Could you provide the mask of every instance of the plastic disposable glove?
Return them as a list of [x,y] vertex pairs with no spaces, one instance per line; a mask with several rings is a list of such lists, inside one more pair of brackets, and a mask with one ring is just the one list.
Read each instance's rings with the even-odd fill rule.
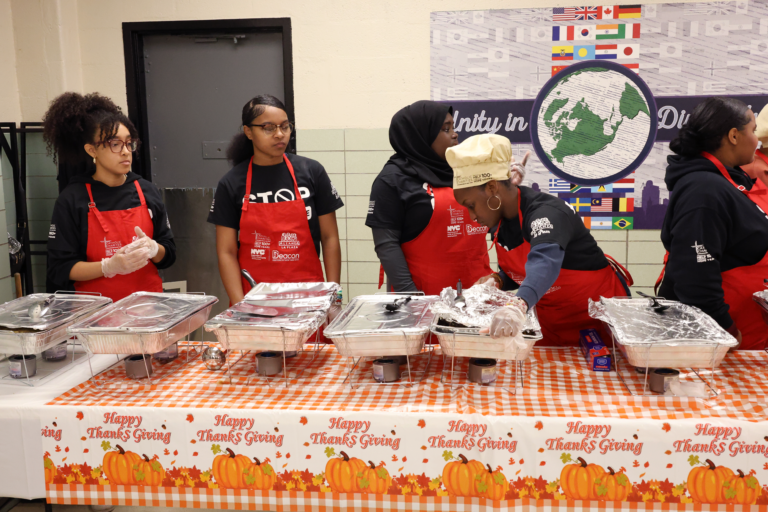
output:
[[521,332],[526,319],[527,307],[526,303],[522,299],[514,298],[510,303],[496,311],[492,317],[490,328],[483,329],[479,332],[489,332],[491,338],[514,337]]
[[150,238],[142,231],[140,227],[136,226],[135,228],[135,232],[138,238],[130,244],[126,246],[126,252],[131,253],[138,249],[145,248],[150,251],[148,259],[152,259],[157,255],[159,248],[157,242]]
[[136,249],[131,252],[126,252],[127,246],[117,251],[111,258],[103,258],[101,262],[101,266],[104,277],[110,278],[116,275],[126,275],[132,273],[148,264],[149,256],[149,250],[145,248]]
[[328,323],[330,324],[338,315],[342,310],[342,309],[341,305],[338,305],[335,304],[331,305],[328,311]]
[[523,158],[521,162],[515,162],[513,157],[510,163],[510,175],[511,181],[513,185],[518,185],[524,180],[526,173],[525,166],[528,160],[530,155],[530,151],[527,151]]

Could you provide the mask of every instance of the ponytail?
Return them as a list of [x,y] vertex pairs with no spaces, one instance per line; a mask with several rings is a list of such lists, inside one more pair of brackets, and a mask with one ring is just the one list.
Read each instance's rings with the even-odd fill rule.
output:
[[[265,111],[267,106],[275,107],[287,112],[283,103],[277,98],[271,95],[266,94],[256,96],[243,106],[241,117],[242,125],[245,126],[249,125]],[[254,154],[253,143],[245,134],[241,132],[234,136],[230,142],[226,152],[226,156],[231,165],[236,165],[251,158]]]
[[750,122],[747,114],[748,106],[741,101],[733,98],[719,97],[710,97],[696,106],[688,121],[679,131],[675,139],[670,142],[669,146],[670,150],[679,155],[687,157],[694,157],[699,155],[703,152],[713,153],[721,146],[722,140],[733,127],[740,131]]
[[91,162],[84,148],[84,144],[97,144],[113,138],[122,124],[127,128],[132,139],[138,139],[138,132],[132,123],[110,99],[97,93],[82,95],[72,91],[61,95],[53,100],[43,118],[43,136],[47,146],[47,153],[53,156],[54,162],[75,166]]

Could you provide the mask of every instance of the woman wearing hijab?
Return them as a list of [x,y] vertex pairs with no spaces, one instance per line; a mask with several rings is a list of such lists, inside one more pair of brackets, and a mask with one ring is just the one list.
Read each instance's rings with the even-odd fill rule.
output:
[[761,317],[759,306],[753,300],[753,294],[764,289],[764,281],[768,275],[768,195],[761,182],[755,182],[742,168],[753,161],[758,140],[755,133],[756,124],[753,112],[741,100],[713,97],[699,104],[669,146],[675,155],[669,155],[665,179],[671,197],[661,231],[661,239],[667,251],[664,269],[657,283],[658,295],[700,308],[740,342],[740,349],[763,349],[768,339],[768,330]]
[[[594,328],[603,331],[601,323],[587,315],[588,299],[630,295],[625,283],[632,279],[623,267],[604,254],[577,214],[559,198],[518,185],[510,172],[512,144],[506,137],[493,134],[484,134],[471,137],[460,144],[447,150],[446,157],[454,171],[453,188],[456,201],[468,209],[473,220],[495,230],[494,239],[500,268],[509,279],[490,281],[505,290],[519,287],[517,295],[507,306],[494,313],[490,330],[491,337],[516,336],[522,327],[528,309],[536,305],[544,339],[538,344],[550,346],[577,346],[580,330]],[[528,154],[519,165],[524,167]]]
[[445,287],[456,287],[459,280],[467,287],[491,272],[486,241],[487,227],[479,225],[471,219],[467,210],[455,201],[452,191],[453,172],[445,159],[446,150],[457,144],[458,137],[453,128],[453,107],[430,101],[419,101],[398,111],[393,117],[389,132],[390,143],[395,151],[374,182],[372,187],[366,225],[372,228],[376,251],[382,266],[379,287],[383,282],[383,272],[387,275],[389,289],[396,292],[409,292],[422,291],[429,295],[439,294]]
[[749,175],[755,182],[756,189],[768,188],[768,104],[761,111],[756,120],[756,128],[755,135],[762,146],[755,151],[755,157],[752,163],[741,166],[741,169]]

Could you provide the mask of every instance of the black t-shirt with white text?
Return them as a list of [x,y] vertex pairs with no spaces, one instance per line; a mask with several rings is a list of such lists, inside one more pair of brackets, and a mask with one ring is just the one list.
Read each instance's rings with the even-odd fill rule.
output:
[[533,246],[546,243],[557,243],[565,252],[562,268],[569,270],[591,271],[605,268],[609,264],[604,254],[578,215],[563,200],[549,194],[536,191],[528,187],[520,186],[521,201],[520,208],[523,219],[523,230],[518,218],[502,221],[498,242],[507,250],[519,247],[525,240]]
[[[318,218],[342,208],[344,204],[322,165],[314,160],[291,154],[286,154],[293,167],[300,195],[304,202],[311,234],[318,254],[320,254],[320,244],[321,236]],[[239,230],[241,210],[244,199],[249,160],[238,164],[225,174],[218,184],[210,210],[207,221],[212,224]],[[249,201],[255,203],[270,203],[295,200],[295,188],[285,161],[273,166],[259,166],[254,164]]]

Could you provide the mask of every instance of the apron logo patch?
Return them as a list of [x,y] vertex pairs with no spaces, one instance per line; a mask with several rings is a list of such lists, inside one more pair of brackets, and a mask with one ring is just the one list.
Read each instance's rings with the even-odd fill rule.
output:
[[461,225],[450,225],[448,226],[447,227],[447,234],[449,238],[453,238],[462,235]]
[[272,262],[295,262],[299,261],[300,254],[283,254],[278,251],[274,250],[272,252]]
[[49,230],[49,235],[48,235],[50,239],[55,239],[56,233],[56,228],[55,224],[51,224]]
[[369,201],[368,211],[368,215],[372,215],[374,211],[375,201]]
[[696,259],[697,263],[713,261],[714,259],[708,252],[704,246],[699,244],[695,241],[694,246],[690,246],[695,249],[696,255]]
[[336,188],[331,181],[331,187],[332,193],[336,199],[340,199],[340,196]]
[[298,249],[300,245],[298,238],[296,233],[282,233],[280,242],[278,244],[280,248],[284,249]]
[[262,235],[257,232],[254,232],[254,247],[257,248],[269,249],[271,245],[271,240],[269,236]]
[[543,234],[549,234],[554,227],[546,217],[545,217],[534,220],[531,224],[531,237],[535,238]]
[[250,250],[252,260],[266,260],[266,249],[260,249],[254,248]]
[[465,211],[461,209],[454,209],[449,205],[448,209],[450,214],[451,220],[451,224],[460,224],[464,222],[463,216]]
[[105,246],[105,254],[108,258],[112,256],[122,247],[122,243],[119,241],[110,241],[105,238],[102,242]]
[[468,235],[475,235],[479,234],[484,235],[488,233],[488,227],[479,225],[467,224],[466,227],[466,231]]

